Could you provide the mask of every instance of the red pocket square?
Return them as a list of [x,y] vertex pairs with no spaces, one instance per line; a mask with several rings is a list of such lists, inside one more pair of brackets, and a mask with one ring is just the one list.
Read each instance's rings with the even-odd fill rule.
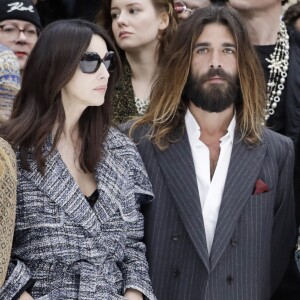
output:
[[268,186],[265,182],[260,179],[258,179],[255,184],[254,190],[253,194],[256,195],[264,193],[269,191],[269,187]]

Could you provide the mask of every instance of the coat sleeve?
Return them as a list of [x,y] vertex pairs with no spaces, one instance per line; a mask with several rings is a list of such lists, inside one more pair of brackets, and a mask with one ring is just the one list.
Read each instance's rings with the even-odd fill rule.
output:
[[148,270],[148,265],[145,254],[146,251],[144,243],[142,242],[144,231],[144,221],[142,213],[140,211],[140,205],[151,200],[153,196],[152,191],[152,187],[142,161],[135,147],[134,148],[133,154],[128,160],[127,158],[129,173],[129,184],[126,189],[126,193],[125,197],[126,201],[126,208],[123,208],[124,215],[123,216],[126,221],[127,236],[125,248],[125,257],[121,265],[123,276],[123,294],[129,288],[136,289],[143,293],[146,298],[152,300],[156,299],[153,292]]
[[[0,289],[0,300],[19,299],[19,298],[23,291],[27,290],[34,282],[32,278],[29,270],[23,262],[14,257],[10,258],[10,255],[14,230],[16,211],[16,198],[20,199],[21,195],[17,192],[16,184],[17,186],[16,162],[15,155],[10,147],[3,145],[3,141],[1,138],[0,143],[1,148],[4,148],[7,155],[7,157],[4,161],[4,155],[1,155],[1,162],[5,164],[6,168],[4,169],[5,173],[3,178],[7,186],[6,191],[8,197],[4,203],[10,203],[6,205],[7,211],[5,215],[10,217],[9,222],[6,222],[6,226],[0,228],[4,228],[3,232],[7,231],[8,235],[6,237],[6,248],[0,249],[6,251],[8,266],[1,266],[6,271],[7,270],[6,278]],[[1,254],[1,260],[4,261],[5,257]],[[13,243],[15,244],[19,241],[15,238]],[[19,197],[15,197],[17,193]]]
[[6,300],[10,299],[14,300],[18,300],[21,294],[28,289],[34,284],[34,280],[31,277],[30,271],[23,262],[17,259],[11,259],[8,270],[8,274],[3,286],[0,290],[0,300]]
[[287,267],[287,265],[294,250],[296,238],[295,212],[294,205],[293,182],[294,151],[292,141],[285,139],[285,142],[281,144],[281,149],[285,150],[277,156],[284,160],[283,161],[281,169],[279,169],[279,174],[277,188],[273,227],[272,238],[272,252],[271,256],[272,262],[271,268],[272,280],[271,284],[272,292],[278,286]]

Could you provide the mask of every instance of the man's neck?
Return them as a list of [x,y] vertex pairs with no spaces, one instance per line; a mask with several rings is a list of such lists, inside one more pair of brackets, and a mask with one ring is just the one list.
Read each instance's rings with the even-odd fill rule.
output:
[[209,137],[209,140],[215,140],[219,141],[220,138],[224,136],[227,132],[228,127],[234,115],[234,109],[233,105],[223,111],[219,113],[212,113],[205,111],[200,108],[196,107],[192,102],[189,106],[190,111],[194,117],[198,124],[201,130],[201,138]]
[[276,42],[277,36],[280,26],[280,21],[281,7],[282,6],[279,5],[270,7],[267,11],[241,11],[239,12],[246,25],[251,40],[253,45],[274,45]]

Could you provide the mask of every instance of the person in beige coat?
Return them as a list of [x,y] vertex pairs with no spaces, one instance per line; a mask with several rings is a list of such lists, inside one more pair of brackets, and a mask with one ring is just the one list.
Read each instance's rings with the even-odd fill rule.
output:
[[8,143],[0,137],[0,288],[4,282],[10,257],[15,222],[16,202],[16,186],[17,182],[16,175],[16,166],[15,155],[12,149]]

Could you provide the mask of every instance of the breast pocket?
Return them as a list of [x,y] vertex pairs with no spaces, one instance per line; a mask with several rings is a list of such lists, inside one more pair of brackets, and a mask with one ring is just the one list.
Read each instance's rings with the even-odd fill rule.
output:
[[247,220],[247,224],[251,224],[251,226],[255,227],[255,230],[265,230],[262,228],[270,228],[272,227],[274,212],[274,204],[275,196],[273,191],[268,192],[257,195],[250,196],[247,200],[246,210],[244,216]]
[[31,197],[25,197],[24,200],[26,201],[20,201],[17,206],[17,212],[16,225],[18,229],[27,229],[43,227],[49,227],[54,228],[63,226],[64,220],[64,216],[62,208],[45,196],[40,195],[36,197],[32,194]]

